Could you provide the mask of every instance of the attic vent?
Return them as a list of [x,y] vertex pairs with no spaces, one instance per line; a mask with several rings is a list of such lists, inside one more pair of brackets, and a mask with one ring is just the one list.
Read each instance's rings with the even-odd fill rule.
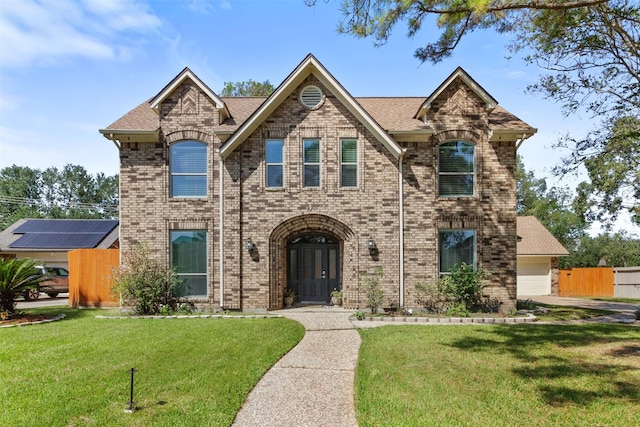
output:
[[308,85],[301,90],[300,96],[300,100],[304,106],[310,109],[315,109],[321,106],[324,100],[324,97],[321,89],[314,85]]

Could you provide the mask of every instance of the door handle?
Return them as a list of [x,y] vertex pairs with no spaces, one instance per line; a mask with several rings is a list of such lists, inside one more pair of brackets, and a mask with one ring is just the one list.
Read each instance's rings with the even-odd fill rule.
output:
[[321,280],[322,279],[326,279],[326,270],[322,270]]

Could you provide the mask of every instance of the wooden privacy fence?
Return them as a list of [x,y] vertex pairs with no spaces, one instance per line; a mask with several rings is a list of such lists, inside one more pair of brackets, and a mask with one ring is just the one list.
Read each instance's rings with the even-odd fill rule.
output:
[[69,252],[68,257],[70,277],[69,284],[69,306],[76,307],[92,307],[119,306],[119,300],[113,297],[110,290],[112,285],[111,275],[113,267],[119,266],[119,249],[78,249]]
[[599,267],[597,268],[575,268],[567,270],[560,270],[559,275],[559,296],[564,297],[585,296],[614,297],[614,269],[606,267]]

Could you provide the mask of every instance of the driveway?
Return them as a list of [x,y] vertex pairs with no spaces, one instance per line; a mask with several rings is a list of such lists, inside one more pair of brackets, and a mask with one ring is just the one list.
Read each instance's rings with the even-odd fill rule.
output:
[[17,309],[22,309],[43,307],[54,306],[64,306],[68,305],[69,293],[60,293],[57,297],[53,298],[48,297],[45,293],[41,293],[39,299],[34,301],[26,301],[21,298],[17,300]]
[[563,306],[570,306],[606,310],[635,313],[635,311],[640,309],[640,305],[635,304],[615,302],[594,300],[595,299],[566,297],[546,296],[519,296],[518,299],[523,300],[532,299],[530,300],[544,304]]

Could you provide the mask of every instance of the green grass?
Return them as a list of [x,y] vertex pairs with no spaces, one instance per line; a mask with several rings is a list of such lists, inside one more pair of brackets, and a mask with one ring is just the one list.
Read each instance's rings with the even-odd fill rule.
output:
[[640,425],[640,329],[633,326],[606,324],[569,325],[447,326],[390,326],[360,330],[362,341],[356,379],[356,408],[359,426],[589,426]]
[[[66,308],[49,308],[48,313],[66,312],[67,319],[53,323],[0,330],[0,396],[3,406],[0,416],[1,426],[229,426],[252,387],[270,367],[302,338],[305,329],[297,323],[286,319],[97,319],[95,315],[104,312],[97,310],[74,310]],[[130,368],[136,368],[134,397],[138,410],[131,415],[124,412],[129,400]]]
[[541,304],[536,304],[551,310],[547,313],[536,313],[535,316],[541,321],[561,321],[584,320],[616,313],[617,312],[606,310],[585,308],[566,306],[560,306]]
[[588,298],[594,300],[612,302],[616,302],[632,304],[640,304],[640,299],[633,298],[613,297],[595,297],[591,298]]

